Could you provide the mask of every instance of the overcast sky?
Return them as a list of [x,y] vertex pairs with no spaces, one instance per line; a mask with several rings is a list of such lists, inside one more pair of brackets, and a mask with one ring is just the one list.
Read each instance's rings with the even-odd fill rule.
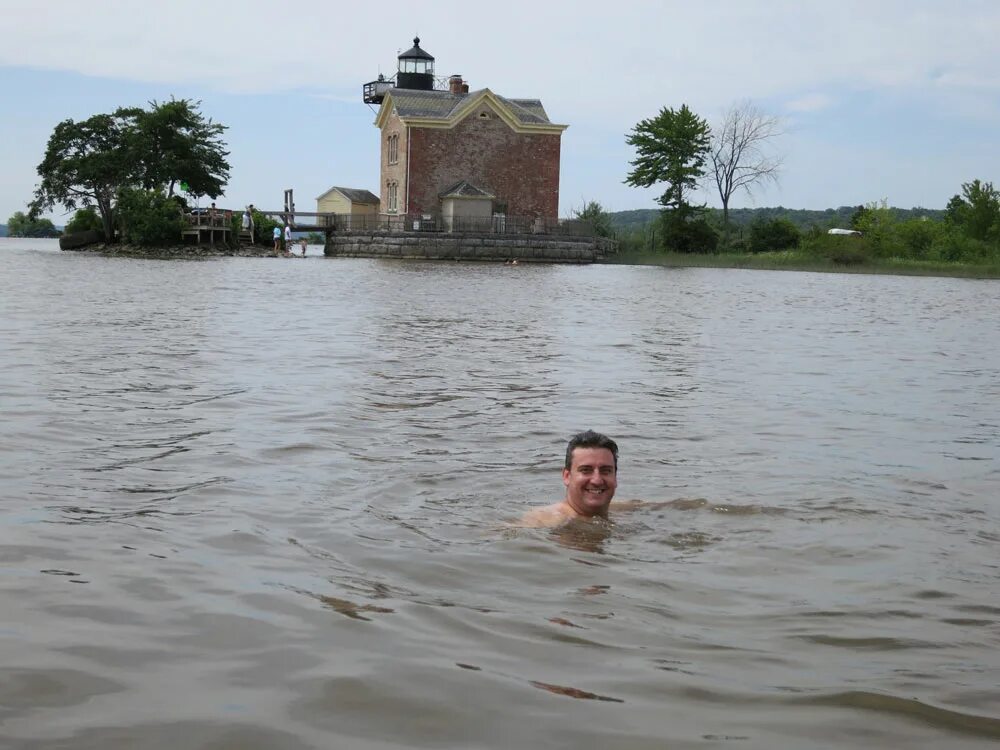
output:
[[[378,135],[372,110],[360,100],[362,83],[395,71],[397,54],[419,33],[422,47],[436,58],[436,75],[463,74],[473,90],[486,87],[507,98],[540,98],[553,122],[570,125],[562,136],[561,215],[596,199],[610,211],[654,207],[657,192],[623,185],[633,154],[624,137],[639,120],[684,104],[712,123],[733,103],[747,98],[784,121],[784,134],[777,143],[786,165],[779,185],[733,204],[818,209],[888,199],[892,206],[940,208],[974,177],[1000,183],[1000,3],[995,0],[896,0],[677,2],[526,2],[511,0],[500,5],[439,1],[357,4],[307,0],[222,2],[181,0],[155,5],[126,0],[0,0],[4,37],[0,50],[0,223],[30,200],[48,137],[58,122],[172,97],[200,99],[204,113],[226,126],[232,175],[222,206],[280,208],[284,189],[293,188],[301,211],[332,184],[378,191]],[[702,199],[718,207],[718,197],[706,191]]]

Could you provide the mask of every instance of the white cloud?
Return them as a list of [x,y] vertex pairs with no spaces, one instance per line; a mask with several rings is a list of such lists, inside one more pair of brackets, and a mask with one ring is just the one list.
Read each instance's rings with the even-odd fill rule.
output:
[[[630,155],[623,137],[638,120],[684,102],[712,122],[731,103],[749,98],[803,117],[796,127],[810,127],[808,112],[835,111],[852,126],[863,125],[845,111],[856,94],[899,103],[901,130],[918,118],[949,116],[959,130],[975,120],[981,128],[1000,122],[1000,2],[971,0],[944,5],[936,0],[844,0],[837,4],[783,0],[712,0],[698,5],[678,0],[626,0],[612,7],[594,0],[552,0],[541,9],[535,0],[510,0],[502,9],[458,0],[436,0],[392,6],[344,4],[315,0],[243,0],[237,5],[211,0],[174,0],[161,8],[136,4],[133,0],[3,0],[7,41],[0,48],[0,65],[73,72],[105,79],[153,84],[182,98],[195,88],[211,113],[211,93],[292,93],[304,103],[302,118],[317,118],[310,102],[361,102],[361,85],[381,72],[393,74],[398,50],[408,48],[415,32],[437,60],[438,76],[461,72],[475,89],[486,86],[505,96],[541,97],[553,121],[571,125],[564,138],[563,189],[570,203],[580,195],[609,201],[623,208],[649,204],[649,195],[621,185]],[[360,131],[338,127],[331,160],[364,142]],[[795,169],[813,180],[803,159],[788,159],[785,184],[796,184]],[[230,136],[263,124],[229,118]],[[234,167],[232,189],[240,190],[240,170]]]
[[817,112],[831,107],[833,103],[833,99],[830,95],[821,93],[811,93],[793,100],[786,103],[785,107],[788,111],[795,112]]
[[791,91],[821,91],[829,86],[914,87],[927,85],[936,70],[935,86],[1000,89],[1000,60],[994,40],[1000,35],[1000,5],[986,2],[939,3],[926,1],[842,2],[835,5],[792,2],[624,2],[609,12],[605,2],[555,2],[547,6],[548,22],[524,22],[538,15],[537,3],[511,0],[500,14],[494,8],[453,1],[396,5],[389,25],[382,5],[354,6],[306,0],[276,5],[270,0],[245,0],[238,5],[200,0],[174,0],[165,8],[140,12],[132,0],[46,0],[44,23],[35,0],[9,0],[4,10],[6,28],[17,30],[15,43],[0,47],[0,64],[29,66],[156,83],[199,83],[233,92],[302,89],[344,94],[383,71],[393,72],[397,48],[409,46],[412,33],[421,31],[425,47],[437,57],[439,75],[461,71],[475,87],[487,85],[509,95],[542,95],[575,116],[585,109],[594,112],[594,101],[626,109],[630,118],[664,102],[691,101],[694,106],[717,108],[735,99],[768,97]]

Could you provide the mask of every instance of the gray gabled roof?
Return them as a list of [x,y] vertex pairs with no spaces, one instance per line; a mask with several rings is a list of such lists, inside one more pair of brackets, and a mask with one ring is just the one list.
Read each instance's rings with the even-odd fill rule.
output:
[[335,190],[341,193],[342,195],[353,203],[364,204],[376,204],[380,203],[379,197],[367,190],[333,186],[315,199],[320,200],[331,192]]
[[438,194],[440,198],[456,197],[469,198],[483,198],[494,199],[494,195],[478,187],[471,184],[463,180]]
[[[468,103],[474,101],[484,89],[462,94],[453,94],[448,91],[427,91],[393,88],[390,93],[398,116],[403,118],[412,117],[447,118],[461,112]],[[542,104],[539,99],[509,99],[497,96],[511,111],[522,124],[549,124],[550,122]]]

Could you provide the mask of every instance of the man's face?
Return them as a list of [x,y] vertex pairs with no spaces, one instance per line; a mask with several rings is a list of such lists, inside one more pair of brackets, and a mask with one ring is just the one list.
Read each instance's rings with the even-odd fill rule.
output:
[[617,485],[616,469],[613,455],[608,448],[575,448],[572,454],[571,468],[563,471],[563,481],[566,487],[566,502],[578,513],[585,516],[606,515],[608,506],[614,495]]

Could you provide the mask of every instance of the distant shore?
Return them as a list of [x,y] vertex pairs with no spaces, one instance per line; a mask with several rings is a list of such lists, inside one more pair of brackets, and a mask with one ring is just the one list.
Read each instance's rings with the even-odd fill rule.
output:
[[682,268],[726,268],[760,270],[806,271],[830,273],[875,274],[952,277],[967,278],[1000,279],[1000,264],[972,264],[955,262],[931,261],[892,258],[867,260],[863,263],[848,265],[794,251],[751,254],[716,254],[646,253],[621,254],[607,259],[606,263],[629,265],[647,265]]

